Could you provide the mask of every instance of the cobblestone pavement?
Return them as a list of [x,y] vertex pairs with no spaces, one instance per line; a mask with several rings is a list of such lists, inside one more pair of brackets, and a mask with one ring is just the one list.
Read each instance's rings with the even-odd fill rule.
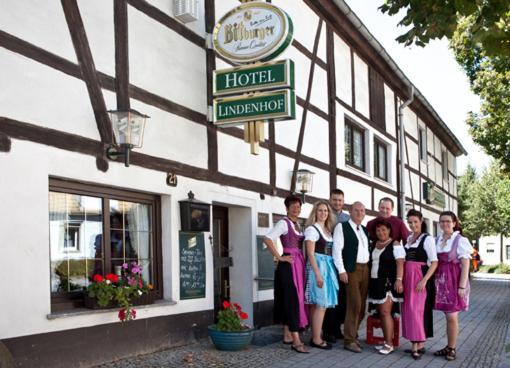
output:
[[[427,352],[419,361],[415,361],[403,351],[411,345],[401,338],[401,347],[389,356],[383,356],[376,353],[372,347],[366,345],[361,355],[344,350],[342,342],[337,342],[330,352],[312,348],[309,355],[293,353],[288,346],[281,344],[281,334],[279,326],[273,326],[257,331],[252,345],[242,352],[222,352],[215,350],[208,339],[202,339],[193,344],[101,365],[96,368],[167,367],[262,367],[266,368],[345,367],[417,368],[424,367],[436,368],[445,367],[451,368],[458,367],[510,368],[510,281],[501,281],[473,280],[472,285],[471,303],[469,312],[460,314],[460,333],[456,361],[448,362],[443,358],[433,356],[432,352],[446,346],[445,317],[436,311],[434,315],[435,337],[426,343]],[[364,324],[360,329],[360,339],[363,344],[366,332]],[[302,340],[308,341],[310,336],[306,333]]]

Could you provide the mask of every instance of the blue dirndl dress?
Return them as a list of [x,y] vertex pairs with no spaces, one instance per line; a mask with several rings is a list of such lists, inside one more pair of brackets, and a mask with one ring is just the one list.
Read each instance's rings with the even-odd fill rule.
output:
[[334,308],[338,303],[338,295],[339,285],[337,275],[337,271],[332,258],[332,248],[333,242],[325,240],[322,234],[316,226],[313,226],[319,235],[319,240],[316,240],[314,256],[320,273],[324,281],[322,289],[317,286],[315,274],[308,259],[306,269],[305,304],[313,304],[323,308]]

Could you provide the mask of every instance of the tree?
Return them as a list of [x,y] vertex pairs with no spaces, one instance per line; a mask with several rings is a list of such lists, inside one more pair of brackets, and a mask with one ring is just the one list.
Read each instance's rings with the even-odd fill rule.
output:
[[483,1],[467,0],[422,0],[418,1],[404,0],[387,0],[380,10],[392,16],[402,9],[408,9],[405,16],[398,24],[411,27],[406,33],[398,37],[397,41],[409,45],[413,43],[424,47],[430,40],[445,37],[450,40],[450,46],[454,53],[457,61],[464,69],[470,81],[471,88],[481,99],[480,111],[476,113],[471,112],[467,120],[473,140],[489,154],[498,160],[506,172],[510,174],[510,101],[510,0],[487,0]]
[[458,25],[467,18],[471,19],[470,31],[475,42],[491,56],[498,55],[510,56],[510,2],[506,0],[486,0],[482,1],[468,0],[422,0],[418,1],[408,0],[386,0],[384,5],[379,8],[382,12],[391,15],[396,15],[401,9],[406,9],[406,15],[400,20],[399,26],[412,26],[407,32],[397,38],[398,42],[403,43],[407,46],[413,43],[422,47],[433,39],[440,39],[444,37],[451,39],[458,29]]
[[472,167],[468,166],[466,173],[459,178],[459,188],[458,192],[459,204],[459,217],[462,223],[464,234],[470,239],[474,240],[482,236],[497,235],[501,235],[501,263],[504,249],[503,244],[503,236],[510,236],[510,178],[506,175],[502,174],[499,162],[493,162],[484,172],[480,178],[476,178],[476,173]]

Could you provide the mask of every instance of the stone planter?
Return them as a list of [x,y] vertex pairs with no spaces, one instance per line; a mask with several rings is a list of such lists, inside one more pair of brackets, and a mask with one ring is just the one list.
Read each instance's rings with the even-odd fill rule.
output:
[[243,349],[250,344],[252,339],[254,330],[253,328],[240,331],[229,332],[221,331],[217,330],[215,325],[209,325],[208,328],[208,333],[213,343],[218,350],[231,351],[238,351]]

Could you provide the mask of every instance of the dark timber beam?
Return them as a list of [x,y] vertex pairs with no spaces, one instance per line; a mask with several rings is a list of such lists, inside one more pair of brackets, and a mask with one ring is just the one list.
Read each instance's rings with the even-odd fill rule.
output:
[[334,47],[334,43],[333,32],[330,26],[326,26],[326,43],[327,73],[328,95],[328,104],[329,146],[329,156],[330,192],[337,187],[337,174],[336,172],[337,164],[336,157],[337,159],[336,124],[336,87],[335,70]]
[[126,0],[114,0],[114,27],[115,49],[115,82],[117,102],[117,110],[126,110],[130,108],[129,89],[129,54],[128,31],[128,13]]
[[0,133],[0,152],[10,152],[11,148],[11,139],[6,135],[2,133]]
[[[207,125],[208,159],[208,169],[213,172],[218,172],[218,129],[212,122],[208,122]],[[207,94],[207,106],[213,106],[213,97],[212,93],[213,87],[213,72],[216,68],[215,53],[213,49],[206,49],[206,62]],[[207,33],[212,34],[215,24],[215,0],[205,0],[205,27]]]
[[296,151],[296,156],[294,164],[292,173],[291,186],[291,192],[295,191],[296,172],[299,166],[300,158],[301,153],[303,144],[306,124],[306,119],[311,96],[311,92],[313,83],[313,77],[316,63],[318,48],[323,21],[319,19],[314,42],[313,53],[311,61],[310,68],[306,98],[304,103],[301,124]]
[[79,65],[82,77],[87,87],[91,103],[102,142],[108,144],[112,142],[113,135],[111,126],[96,70],[83,23],[76,0],[61,0],[62,5]]

